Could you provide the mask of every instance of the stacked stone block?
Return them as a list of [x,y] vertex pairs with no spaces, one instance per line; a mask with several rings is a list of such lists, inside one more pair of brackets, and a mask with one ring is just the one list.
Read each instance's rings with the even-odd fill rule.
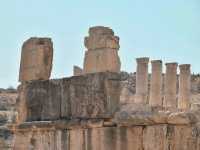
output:
[[[28,61],[27,65],[32,67],[36,59],[43,68],[49,68],[42,73],[40,69],[21,70],[20,73],[22,83],[19,88],[19,95],[18,99],[19,107],[19,120],[18,124],[9,124],[6,136],[2,139],[10,149],[19,150],[25,150],[30,149],[41,150],[45,149],[52,150],[150,150],[163,150],[167,149],[174,150],[200,150],[199,121],[199,105],[192,105],[192,111],[185,111],[189,108],[190,90],[190,65],[180,65],[178,105],[178,108],[184,111],[177,110],[176,86],[177,74],[177,63],[167,63],[164,81],[164,97],[162,94],[163,81],[162,68],[162,61],[158,60],[151,61],[152,67],[152,71],[149,92],[148,69],[149,58],[137,58],[136,89],[136,104],[132,103],[120,105],[121,82],[120,69],[118,56],[116,52],[119,48],[119,38],[114,36],[114,32],[111,29],[103,27],[90,28],[89,35],[85,40],[85,44],[88,49],[85,59],[83,71],[80,67],[74,67],[74,76],[72,77],[53,80],[49,80],[51,64],[50,61],[43,63],[49,56],[40,49],[39,50],[42,54],[25,61],[23,55],[21,66],[24,66],[24,62]],[[162,109],[154,109],[154,107],[175,108],[173,111]],[[24,48],[28,51],[22,50],[29,58],[29,48]],[[4,144],[0,143],[0,148],[5,148]],[[43,41],[39,44],[45,45]],[[34,48],[38,48],[37,43]],[[24,77],[24,73],[29,75]],[[12,139],[7,143],[7,139]],[[146,105],[148,102],[150,106]]]
[[90,73],[105,72],[107,71],[119,73],[121,65],[119,55],[118,57],[119,43],[119,37],[115,36],[113,31],[110,28],[101,26],[96,26],[98,27],[91,27],[89,30],[89,36],[85,38],[85,45],[87,49],[87,51],[85,53],[84,64],[83,71],[85,74]]

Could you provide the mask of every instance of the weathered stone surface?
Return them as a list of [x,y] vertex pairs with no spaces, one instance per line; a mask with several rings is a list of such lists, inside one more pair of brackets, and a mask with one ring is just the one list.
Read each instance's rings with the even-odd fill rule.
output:
[[177,124],[175,125],[184,124],[192,124],[197,123],[197,119],[195,115],[193,113],[185,112],[178,112],[170,114],[167,120],[168,123],[171,124]]
[[143,135],[143,144],[144,150],[164,150],[168,148],[166,144],[167,127],[166,125],[157,125],[153,126],[146,126],[148,127],[144,128]]
[[21,90],[20,95],[19,101],[22,103],[19,106],[26,109],[20,112],[20,114],[27,112],[27,117],[23,116],[29,121],[42,120],[55,120],[61,118],[110,118],[114,113],[119,106],[120,90],[120,75],[113,73],[100,73],[98,74],[93,74],[81,76],[75,76],[70,78],[66,78],[58,80],[36,81],[29,83],[24,83]]
[[13,132],[4,126],[0,126],[0,149],[3,150],[13,150],[13,146],[14,136]]
[[85,40],[85,45],[88,50],[93,50],[105,48],[115,49],[119,49],[119,37],[115,36],[114,37],[114,33],[111,28],[100,26],[96,26],[98,27],[93,27],[89,29],[89,37],[86,37]]
[[177,150],[197,150],[199,149],[197,143],[198,138],[199,134],[199,129],[197,127],[185,126],[175,126],[171,128],[171,134],[169,138],[173,139],[171,141],[171,142],[168,147],[170,147],[170,149]]
[[[61,137],[62,133],[58,130],[53,130],[41,131],[37,130],[39,131],[28,131],[16,132],[15,136],[14,145],[14,150],[27,150],[31,149],[36,150],[64,150],[64,148],[62,149],[63,144],[61,140]],[[64,140],[68,140],[67,138]]]
[[42,150],[46,149],[51,150],[111,150],[166,150],[199,150],[199,139],[200,141],[199,132],[199,127],[195,126],[181,125],[171,125],[164,124],[160,125],[142,126],[120,127],[113,126],[113,127],[84,128],[80,127],[81,128],[67,129],[69,128],[58,129],[57,126],[51,127],[42,128],[38,127],[29,127],[25,129],[14,129],[14,139],[11,135],[12,147],[14,146],[14,150],[22,150],[33,149]]
[[78,76],[83,74],[83,69],[79,68],[81,67],[75,66],[74,66],[73,70],[73,74],[74,76]]
[[32,121],[39,120],[54,120],[60,118],[61,96],[60,90],[61,92],[60,81],[58,80],[51,80],[51,82],[47,81],[37,81],[29,83],[25,83],[21,85],[19,100],[18,107],[19,117],[18,122],[29,121],[34,120]]
[[163,106],[167,108],[175,108],[173,109],[177,108],[177,98],[176,100],[177,94],[177,63],[166,63],[166,70],[164,86],[164,97]]
[[110,28],[104,27],[91,27],[89,31],[89,37],[86,37],[85,40],[85,45],[88,50],[85,53],[84,64],[84,68],[83,66],[84,73],[107,72],[105,71],[116,72],[120,72],[121,63],[118,55],[119,43],[119,38],[115,36],[114,37],[114,33]]
[[118,52],[114,49],[103,49],[105,50],[100,49],[99,50],[91,51],[87,51],[85,52],[84,65],[84,73],[89,73],[104,72],[108,71],[112,72],[116,72],[119,73],[120,71],[121,64],[120,61],[118,54]]
[[18,94],[16,93],[0,93],[0,110],[14,110],[15,108],[15,106]]
[[21,60],[19,77],[19,81],[24,82],[22,81],[39,80],[45,80],[49,79],[51,72],[52,67],[53,51],[53,44],[51,40],[52,39],[44,38],[30,38],[30,39],[26,41],[23,45],[21,55]]
[[200,111],[200,103],[193,103],[191,106],[191,110],[194,111]]
[[179,65],[180,70],[179,79],[179,90],[178,94],[179,92],[178,99],[178,108],[184,110],[188,110],[190,108],[191,94],[191,76],[190,65],[188,64],[182,64],[184,65]]
[[154,110],[153,108],[146,105],[145,105],[127,104],[127,105],[122,106],[119,111],[115,113],[115,115],[114,122],[120,126],[125,126],[142,125],[150,125],[159,124],[163,124],[167,123],[167,119],[170,113],[171,112],[165,111]]
[[148,103],[148,74],[148,68],[149,58],[145,57],[141,58],[138,58],[136,59],[137,63],[136,80],[136,88],[135,103],[146,104]]
[[160,60],[153,60],[152,62],[151,60],[152,68],[151,80],[150,87],[149,105],[152,106],[162,106],[162,61]]

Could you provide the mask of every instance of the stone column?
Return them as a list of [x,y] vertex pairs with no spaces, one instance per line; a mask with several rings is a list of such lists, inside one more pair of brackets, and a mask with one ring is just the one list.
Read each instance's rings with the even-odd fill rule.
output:
[[136,103],[146,104],[147,103],[148,93],[148,66],[149,58],[145,57],[141,58],[138,58],[136,59],[137,63],[136,80],[136,90],[135,103]]
[[149,105],[152,106],[162,106],[162,61],[160,60],[153,60],[152,62],[151,60],[152,68],[151,79],[150,90],[150,94]]
[[107,27],[99,26],[95,26],[97,27],[91,27],[89,30],[89,36],[85,37],[85,41],[84,42],[87,49],[85,53],[83,71],[85,74],[89,73],[106,72],[106,71],[119,73],[120,71],[121,64],[120,59],[118,55],[118,51],[120,47],[119,42],[119,37],[114,35],[114,34],[113,30]]
[[22,82],[36,80],[47,80],[50,78],[52,66],[53,54],[53,43],[51,39],[49,38],[31,38],[24,42],[24,43],[22,47],[21,58],[20,68],[19,77],[19,81]]
[[164,88],[165,86],[164,91],[164,99],[163,106],[167,108],[176,108],[177,103],[176,101],[177,85],[177,63],[166,63],[166,70],[165,79]]
[[190,105],[191,83],[191,77],[190,64],[182,64],[184,65],[179,65],[180,72],[179,77],[179,87],[178,104],[178,108],[181,109],[189,109]]

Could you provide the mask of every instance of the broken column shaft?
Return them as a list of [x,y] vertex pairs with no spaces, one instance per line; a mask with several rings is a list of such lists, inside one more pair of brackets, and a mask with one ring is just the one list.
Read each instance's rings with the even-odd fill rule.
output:
[[152,68],[151,79],[150,90],[150,94],[149,105],[152,106],[162,106],[162,61],[160,60],[153,60],[152,62],[151,60]]
[[89,30],[89,36],[87,37],[85,37],[85,45],[87,49],[87,51],[85,53],[84,63],[83,70],[84,74],[91,73],[102,72],[106,72],[106,71],[119,73],[120,71],[121,64],[120,59],[118,55],[118,51],[120,46],[119,43],[119,37],[115,36],[113,30],[107,27],[99,26],[95,26],[97,27],[91,27]]
[[177,80],[177,63],[167,63],[166,66],[165,82],[164,87],[165,87],[164,90],[164,99],[163,106],[167,108],[176,108],[176,102]]
[[147,104],[145,103],[147,103],[148,93],[148,66],[149,58],[145,57],[141,58],[138,58],[136,59],[137,63],[136,80],[136,92],[135,103]]
[[189,109],[190,105],[190,100],[191,84],[191,76],[190,65],[188,64],[182,64],[184,65],[179,65],[180,72],[179,77],[179,87],[178,104],[178,108],[181,109]]

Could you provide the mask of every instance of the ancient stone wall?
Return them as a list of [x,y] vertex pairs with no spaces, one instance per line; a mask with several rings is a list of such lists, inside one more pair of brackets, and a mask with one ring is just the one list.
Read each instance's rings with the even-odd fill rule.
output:
[[[89,31],[89,36],[85,38],[85,45],[88,50],[86,51],[83,70],[78,67],[74,67],[74,76],[66,78],[49,80],[52,66],[53,47],[50,39],[38,38],[32,38],[25,42],[22,51],[22,56],[20,70],[20,79],[21,83],[18,88],[17,109],[14,119],[4,121],[0,120],[0,149],[11,150],[200,150],[200,103],[193,103],[191,100],[191,75],[190,64],[179,65],[180,72],[177,76],[178,63],[166,63],[166,72],[163,76],[162,69],[162,60],[151,60],[152,68],[152,72],[150,76],[148,72],[149,60],[147,57],[137,58],[137,69],[131,81],[135,83],[129,85],[129,80],[125,73],[120,73],[120,63],[118,55],[119,43],[119,39],[110,28],[104,27],[92,27]],[[128,85],[132,94],[123,97],[127,90],[124,85]]]

